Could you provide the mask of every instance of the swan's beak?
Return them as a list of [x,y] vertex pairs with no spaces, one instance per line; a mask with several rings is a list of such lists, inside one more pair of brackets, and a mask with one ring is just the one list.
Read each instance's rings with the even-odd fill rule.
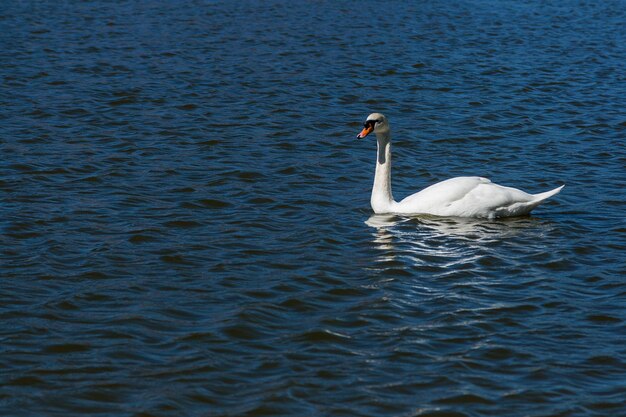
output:
[[373,125],[368,125],[370,126],[366,126],[357,136],[358,139],[360,139],[364,138],[373,131],[374,127]]

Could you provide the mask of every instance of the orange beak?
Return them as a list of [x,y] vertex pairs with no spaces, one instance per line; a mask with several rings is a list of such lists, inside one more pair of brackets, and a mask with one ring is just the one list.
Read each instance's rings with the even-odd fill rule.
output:
[[373,131],[374,127],[373,125],[368,125],[370,126],[366,126],[357,136],[358,139],[361,139],[365,137]]

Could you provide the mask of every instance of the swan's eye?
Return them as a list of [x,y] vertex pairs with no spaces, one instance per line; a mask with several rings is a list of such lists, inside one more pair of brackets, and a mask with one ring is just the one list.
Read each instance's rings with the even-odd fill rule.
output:
[[384,121],[381,119],[377,120],[376,119],[376,123],[380,124],[381,123]]

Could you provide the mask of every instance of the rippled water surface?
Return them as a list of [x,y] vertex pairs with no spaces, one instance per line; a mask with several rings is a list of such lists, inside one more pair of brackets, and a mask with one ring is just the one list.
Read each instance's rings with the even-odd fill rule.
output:
[[[283,1],[96,1],[6,1],[0,7],[0,191],[0,414],[8,416],[76,415],[129,416],[626,416],[626,151],[626,2],[462,1],[405,2]],[[392,124],[394,139],[394,191],[397,199],[450,176],[479,175],[535,193],[566,184],[563,191],[526,218],[489,221],[419,217],[373,216],[369,203],[375,157],[375,140],[354,138],[368,113],[385,112]]]

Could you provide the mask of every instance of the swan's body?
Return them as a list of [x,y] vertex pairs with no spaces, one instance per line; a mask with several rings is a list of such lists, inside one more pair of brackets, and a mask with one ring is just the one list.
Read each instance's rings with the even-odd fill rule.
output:
[[559,192],[564,186],[539,194],[529,194],[521,190],[492,183],[489,179],[478,177],[456,177],[432,185],[397,202],[393,199],[391,187],[391,149],[389,123],[383,114],[373,113],[366,120],[364,130],[356,137],[363,138],[373,131],[377,135],[378,151],[375,176],[370,205],[376,214],[394,213],[399,214],[429,214],[438,216],[487,218],[506,217],[526,215],[543,201]]

